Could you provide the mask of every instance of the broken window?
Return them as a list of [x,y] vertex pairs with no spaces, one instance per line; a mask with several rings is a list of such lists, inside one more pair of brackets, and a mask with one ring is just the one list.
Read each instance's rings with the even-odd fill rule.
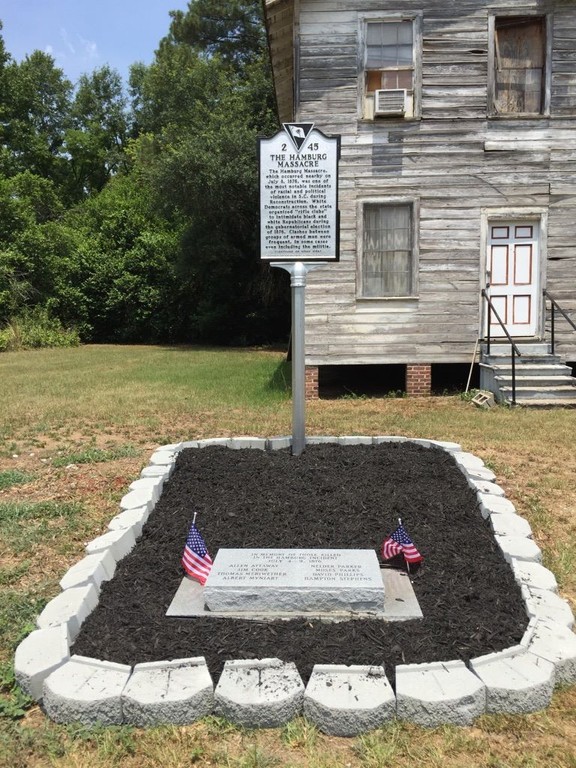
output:
[[545,113],[546,73],[546,20],[542,17],[496,17],[494,21],[493,44],[493,106],[491,111],[496,114],[540,114]]

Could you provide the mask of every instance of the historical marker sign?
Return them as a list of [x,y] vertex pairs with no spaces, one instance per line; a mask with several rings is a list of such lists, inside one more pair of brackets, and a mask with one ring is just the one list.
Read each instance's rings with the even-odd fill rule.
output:
[[339,237],[337,199],[338,195],[338,165],[340,137],[328,137],[310,123],[284,123],[284,129],[272,137],[259,139],[260,179],[260,213],[261,259],[280,261],[300,261],[307,260],[338,261]]

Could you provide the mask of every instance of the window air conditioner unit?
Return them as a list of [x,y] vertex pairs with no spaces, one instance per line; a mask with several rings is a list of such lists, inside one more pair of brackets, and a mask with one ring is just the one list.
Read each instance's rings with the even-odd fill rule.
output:
[[400,115],[404,115],[406,108],[406,89],[386,89],[384,90],[375,90],[374,116]]

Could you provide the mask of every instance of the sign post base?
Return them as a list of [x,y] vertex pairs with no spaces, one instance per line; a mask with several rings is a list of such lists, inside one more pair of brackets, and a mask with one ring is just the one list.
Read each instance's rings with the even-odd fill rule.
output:
[[271,262],[271,267],[284,268],[291,276],[292,333],[292,454],[297,457],[302,453],[305,447],[305,298],[306,276],[309,271],[326,265],[325,262],[293,262],[289,263],[279,262]]

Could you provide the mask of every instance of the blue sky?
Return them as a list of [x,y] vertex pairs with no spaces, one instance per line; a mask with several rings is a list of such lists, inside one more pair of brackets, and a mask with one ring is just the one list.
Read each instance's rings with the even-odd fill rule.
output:
[[3,25],[1,32],[7,50],[18,62],[36,49],[49,53],[71,81],[75,84],[80,76],[106,64],[119,71],[126,82],[130,65],[138,61],[150,63],[160,40],[167,33],[170,23],[169,10],[185,10],[188,6],[187,0],[3,0],[0,4],[0,19]]

